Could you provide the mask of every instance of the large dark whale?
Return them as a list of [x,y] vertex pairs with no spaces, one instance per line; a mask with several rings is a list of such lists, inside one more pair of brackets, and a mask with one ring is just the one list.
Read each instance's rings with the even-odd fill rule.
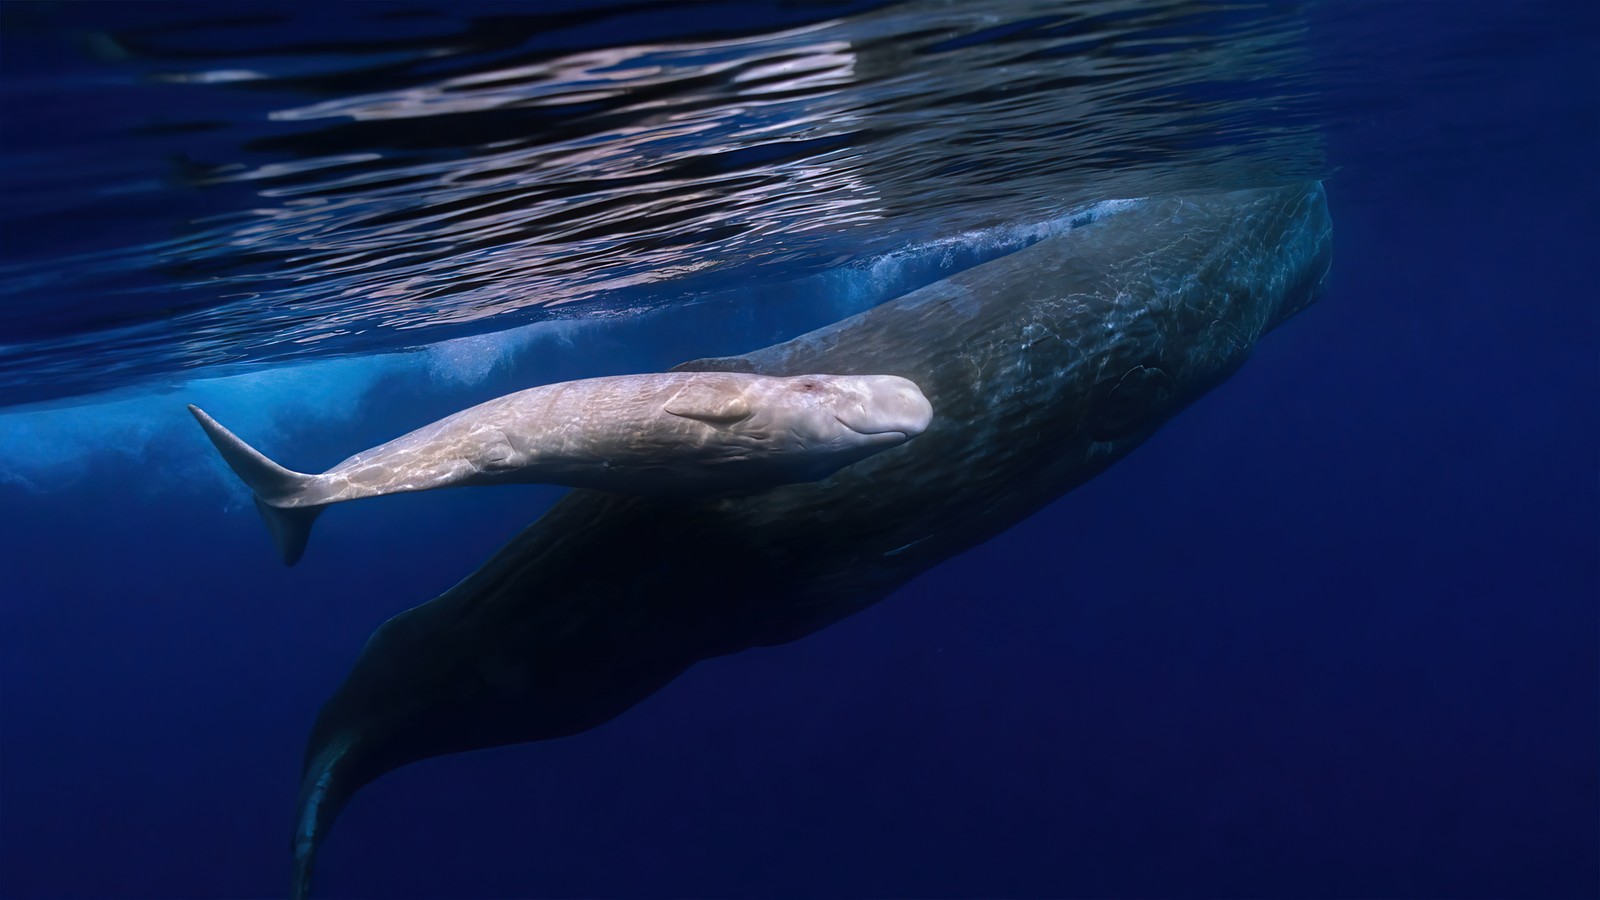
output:
[[296,897],[307,894],[316,847],[343,806],[360,787],[393,769],[431,756],[569,735],[600,725],[642,700],[699,660],[802,637],[883,598],[916,575],[1012,526],[1125,455],[1169,417],[1237,369],[1261,335],[1313,301],[1321,291],[1331,259],[1331,229],[1321,185],[1306,185],[1105,204],[1069,231],[828,327],[743,356],[687,362],[680,370],[793,375],[816,371],[895,374],[916,381],[934,407],[933,424],[917,439],[847,467],[821,481],[710,499],[651,498],[575,490],[453,589],[381,625],[318,718],[307,750],[294,840]]

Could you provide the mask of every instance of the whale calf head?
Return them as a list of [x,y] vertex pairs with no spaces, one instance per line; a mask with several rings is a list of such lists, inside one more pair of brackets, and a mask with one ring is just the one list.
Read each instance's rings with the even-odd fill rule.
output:
[[904,443],[926,430],[932,419],[932,406],[915,383],[907,379],[888,375],[850,376],[836,375],[811,375],[780,378],[765,378],[755,384],[747,396],[753,414],[729,427],[730,438],[746,438],[765,449],[775,449],[800,457],[808,455],[866,455]]
[[800,378],[795,389],[804,392],[820,389],[831,392],[836,405],[832,411],[837,422],[854,434],[856,438],[845,437],[847,441],[859,441],[874,447],[894,446],[922,433],[932,421],[932,406],[917,385],[905,377],[881,375],[848,377],[834,376]]
[[915,383],[893,375],[811,375],[787,377],[752,376],[729,373],[705,373],[689,388],[665,405],[666,413],[698,421],[708,430],[702,439],[725,459],[763,460],[792,472],[800,481],[821,478],[843,466],[905,442],[927,430],[933,416],[932,406]]

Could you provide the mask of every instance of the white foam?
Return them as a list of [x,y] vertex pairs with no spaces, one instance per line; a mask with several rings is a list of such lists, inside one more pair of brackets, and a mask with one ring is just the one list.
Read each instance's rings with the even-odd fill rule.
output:
[[460,385],[479,383],[512,365],[535,344],[553,344],[570,351],[575,345],[575,336],[582,329],[595,327],[596,322],[581,320],[558,320],[541,322],[517,328],[441,341],[425,348],[429,370],[436,381]]

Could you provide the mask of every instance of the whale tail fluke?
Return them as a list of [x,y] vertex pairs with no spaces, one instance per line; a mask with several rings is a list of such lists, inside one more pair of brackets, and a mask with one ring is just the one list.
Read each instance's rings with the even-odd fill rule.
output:
[[351,759],[352,742],[337,739],[308,762],[302,775],[302,783],[296,806],[295,832],[292,842],[293,870],[290,896],[295,900],[307,900],[310,894],[316,855],[322,840],[353,793],[352,777],[348,770]]
[[297,501],[303,502],[311,487],[318,483],[318,476],[292,471],[276,463],[240,439],[192,403],[188,408],[229,467],[255,493],[255,503],[285,564],[293,566],[301,557],[309,539],[311,526],[323,507],[319,505],[290,505]]
[[312,523],[325,507],[319,506],[296,508],[283,508],[272,506],[257,495],[255,504],[286,566],[293,566],[300,560],[309,541]]

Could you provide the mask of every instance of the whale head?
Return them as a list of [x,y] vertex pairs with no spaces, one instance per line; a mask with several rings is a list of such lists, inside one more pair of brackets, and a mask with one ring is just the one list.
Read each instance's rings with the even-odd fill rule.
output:
[[[927,430],[932,418],[932,407],[917,385],[908,379],[889,375],[866,376],[802,376],[784,379],[783,389],[801,399],[789,424],[795,435],[808,445],[859,446],[882,449],[903,443]],[[815,397],[815,406],[804,401]]]
[[696,420],[709,429],[704,439],[721,458],[758,468],[782,470],[790,481],[816,480],[858,460],[909,441],[927,429],[933,417],[932,407],[915,382],[893,375],[811,375],[780,377],[724,373],[704,373],[691,390],[684,391],[665,408],[672,415]]

